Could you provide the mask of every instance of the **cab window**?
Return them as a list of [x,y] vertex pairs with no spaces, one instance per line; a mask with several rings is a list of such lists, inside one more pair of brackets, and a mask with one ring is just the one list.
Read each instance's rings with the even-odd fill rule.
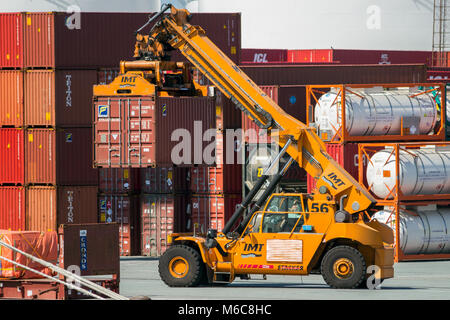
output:
[[260,231],[260,227],[262,218],[262,213],[256,213],[252,218],[249,223],[246,233],[256,233]]
[[303,212],[302,208],[301,201],[300,197],[296,196],[276,196],[272,197],[267,207],[266,211],[273,212]]
[[266,212],[263,219],[262,226],[262,233],[277,233],[286,232],[290,233],[294,227],[298,220],[299,221],[295,228],[294,232],[296,233],[300,232],[302,226],[304,222],[304,218],[302,214],[298,213],[272,213]]

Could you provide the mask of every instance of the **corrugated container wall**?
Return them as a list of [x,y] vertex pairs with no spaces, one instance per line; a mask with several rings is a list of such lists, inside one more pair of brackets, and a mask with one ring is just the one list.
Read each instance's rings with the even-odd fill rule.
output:
[[47,231],[57,231],[57,195],[55,187],[47,186],[33,186],[26,189],[26,230],[46,232]]
[[25,138],[26,168],[26,183],[33,184],[72,185],[97,185],[98,181],[98,171],[92,167],[92,130],[89,128],[66,128],[64,129],[27,129]]
[[167,242],[167,235],[173,232],[182,232],[186,231],[186,214],[189,204],[189,197],[186,195],[165,195],[141,194],[140,199],[140,212],[141,226],[141,255],[148,256],[159,256],[165,252],[169,245]]
[[301,65],[297,66],[293,65],[263,65],[241,66],[242,71],[248,75],[258,86],[276,85],[296,85],[319,84],[349,84],[396,83],[415,83],[426,82],[426,66],[418,64],[416,65]]
[[98,168],[99,184],[99,193],[132,193],[139,192],[140,188],[140,170],[133,168]]
[[189,190],[189,181],[192,179],[189,175],[189,168],[175,167],[159,167],[155,168],[140,168],[141,190],[144,193],[154,194],[167,193],[187,193]]
[[[120,60],[133,60],[135,40],[134,32],[142,26],[148,19],[148,13],[103,13],[83,12],[78,15],[62,12],[54,13],[18,13],[2,15],[0,44],[1,52],[0,67],[30,68],[106,68],[116,66]],[[193,13],[191,23],[201,25],[208,35],[235,63],[239,63],[241,40],[240,36],[241,28],[240,13],[197,14]],[[179,60],[183,56],[177,52],[172,59]],[[143,30],[144,33],[149,31],[151,25]]]
[[0,70],[0,126],[7,126],[22,127],[24,124],[24,99],[23,94],[24,94],[23,72],[19,70]]
[[25,173],[24,169],[25,165],[24,136],[24,129],[6,128],[0,128],[0,184],[19,184],[23,185],[25,181]]
[[241,57],[240,64],[250,64],[269,63],[273,63],[286,62],[288,57],[288,50],[282,49],[252,49],[243,48],[241,51]]
[[5,187],[1,186],[0,189],[0,229],[21,230],[25,230],[25,191],[24,187],[18,186],[20,187],[12,186]]
[[92,87],[97,81],[97,70],[29,70],[25,72],[25,126],[48,126],[81,127],[90,127],[92,124]]
[[0,68],[21,68],[23,65],[23,21],[22,23],[23,15],[20,13],[2,13],[0,16]]

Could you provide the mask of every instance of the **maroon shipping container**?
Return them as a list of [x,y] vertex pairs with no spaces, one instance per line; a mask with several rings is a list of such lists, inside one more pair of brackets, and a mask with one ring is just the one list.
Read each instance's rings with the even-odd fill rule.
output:
[[98,168],[99,184],[99,193],[134,193],[140,191],[140,170],[133,168]]
[[0,229],[18,231],[25,230],[25,191],[24,187],[9,186],[7,187],[0,187]]
[[233,141],[230,140],[230,145],[227,145],[227,135],[221,132],[216,132],[216,145],[215,158],[216,166],[210,167],[199,167],[191,168],[190,173],[190,188],[193,193],[242,193],[242,157],[240,152],[240,148],[237,148],[238,137],[232,137]]
[[[354,178],[358,181],[358,156],[358,143],[347,143],[345,144],[326,144],[326,150],[331,157],[336,161]],[[316,180],[311,176],[307,173],[307,192],[312,193],[316,185]],[[363,164],[368,163],[364,158]]]
[[225,97],[218,89],[215,93],[216,95],[216,128],[219,130],[232,129],[241,128],[241,110],[237,108],[235,104],[230,99]]
[[24,143],[24,129],[6,128],[0,128],[0,184],[10,184],[23,185],[25,181],[25,173],[24,168],[25,164]]
[[119,74],[119,68],[111,68],[107,69],[102,69],[98,70],[97,75],[97,84],[100,85],[106,85],[111,83]]
[[93,92],[92,86],[97,83],[97,70],[26,70],[24,79],[25,126],[52,126],[75,127],[88,127],[92,126],[92,107],[91,107]]
[[189,197],[185,195],[149,194],[141,194],[140,200],[141,222],[141,255],[148,256],[161,256],[169,246],[167,242],[167,235],[173,232],[182,232],[186,231],[186,224],[187,212],[189,208]]
[[[33,68],[43,67],[52,68],[101,68],[116,67],[121,60],[133,60],[135,40],[134,32],[142,26],[148,19],[148,13],[99,13],[83,12],[78,15],[61,12],[45,13],[27,13],[2,15],[0,44],[1,54],[0,67]],[[200,25],[219,48],[235,62],[239,62],[241,42],[241,25],[239,13],[193,13],[191,23]],[[171,57],[176,61],[184,57],[176,51]],[[149,31],[150,26],[141,31],[145,33]]]
[[19,68],[23,66],[23,15],[20,13],[0,13],[0,68]]
[[[175,164],[180,166],[207,165],[204,161],[202,152],[209,143],[202,138],[207,129],[215,129],[215,107],[213,98],[205,97],[189,97],[167,98],[158,97],[156,103],[152,97],[97,97],[94,102],[95,115],[94,130],[94,164],[99,167],[149,167],[156,166],[169,167]],[[180,147],[181,142],[185,142],[184,148],[174,149],[176,146]],[[172,150],[175,156],[172,160]]]
[[93,186],[70,186],[66,187],[42,186],[31,186],[26,188],[25,192],[26,204],[26,230],[33,231],[56,231],[59,224],[86,223],[93,223],[97,222],[97,187]]
[[297,85],[320,84],[348,84],[405,83],[422,83],[426,81],[426,66],[422,64],[390,65],[351,65],[336,64],[332,65],[263,65],[241,66],[242,71],[250,77],[254,82],[260,86],[277,85]]
[[241,51],[241,57],[240,64],[250,64],[269,63],[273,63],[286,62],[287,58],[288,50],[284,49],[247,49],[242,48]]
[[128,256],[137,255],[139,251],[139,198],[135,195],[111,194],[107,195],[103,194],[98,194],[98,204],[99,222],[104,223],[104,222],[108,223],[115,222],[119,224],[119,236],[120,256]]
[[190,179],[189,172],[189,168],[175,167],[159,167],[155,168],[144,168],[140,169],[141,189],[143,193],[159,194],[160,193],[184,193],[189,191],[189,183]]
[[210,228],[218,230],[220,233],[228,220],[233,214],[236,208],[236,206],[242,202],[242,196],[237,194],[213,195],[199,194],[197,195],[192,195],[190,213],[188,211],[188,219],[186,225],[187,230],[189,231],[206,232]]
[[339,62],[345,64],[422,64],[431,65],[432,59],[432,51],[417,51],[395,50],[364,50],[342,49],[332,49],[332,58],[334,62]]
[[438,82],[449,83],[450,81],[450,68],[446,68],[440,67],[442,68],[429,68],[427,71],[427,81],[435,83]]
[[25,139],[25,180],[26,184],[76,185],[98,185],[98,171],[92,167],[92,130],[89,128],[66,128],[64,129],[27,129]]

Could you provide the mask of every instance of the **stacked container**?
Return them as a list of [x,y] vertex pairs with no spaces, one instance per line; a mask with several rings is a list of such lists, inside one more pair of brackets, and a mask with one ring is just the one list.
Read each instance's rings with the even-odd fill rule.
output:
[[190,169],[190,189],[192,193],[190,207],[187,218],[186,227],[186,231],[205,232],[210,228],[216,229],[220,232],[228,219],[234,212],[236,205],[240,203],[242,199],[242,166],[241,143],[238,129],[241,127],[241,113],[230,100],[217,90],[215,102],[216,106],[216,129],[215,138],[210,145],[214,146],[215,151],[210,155],[214,157],[214,165],[207,167],[194,167]]

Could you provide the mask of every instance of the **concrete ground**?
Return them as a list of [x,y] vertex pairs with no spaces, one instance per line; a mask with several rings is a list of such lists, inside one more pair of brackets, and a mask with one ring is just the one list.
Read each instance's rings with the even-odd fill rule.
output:
[[318,300],[336,299],[365,300],[450,300],[450,261],[399,262],[395,266],[395,277],[384,281],[380,289],[374,290],[361,289],[347,290],[330,289],[320,275],[314,275],[301,277],[293,276],[267,276],[267,280],[263,280],[261,275],[255,275],[253,280],[236,280],[231,284],[221,287],[171,288],[162,282],[158,273],[158,259],[145,257],[121,257],[121,272],[120,293],[125,296],[130,297],[141,295],[147,296],[154,300],[263,300],[267,299],[274,300],[278,299],[285,300],[309,299]]

